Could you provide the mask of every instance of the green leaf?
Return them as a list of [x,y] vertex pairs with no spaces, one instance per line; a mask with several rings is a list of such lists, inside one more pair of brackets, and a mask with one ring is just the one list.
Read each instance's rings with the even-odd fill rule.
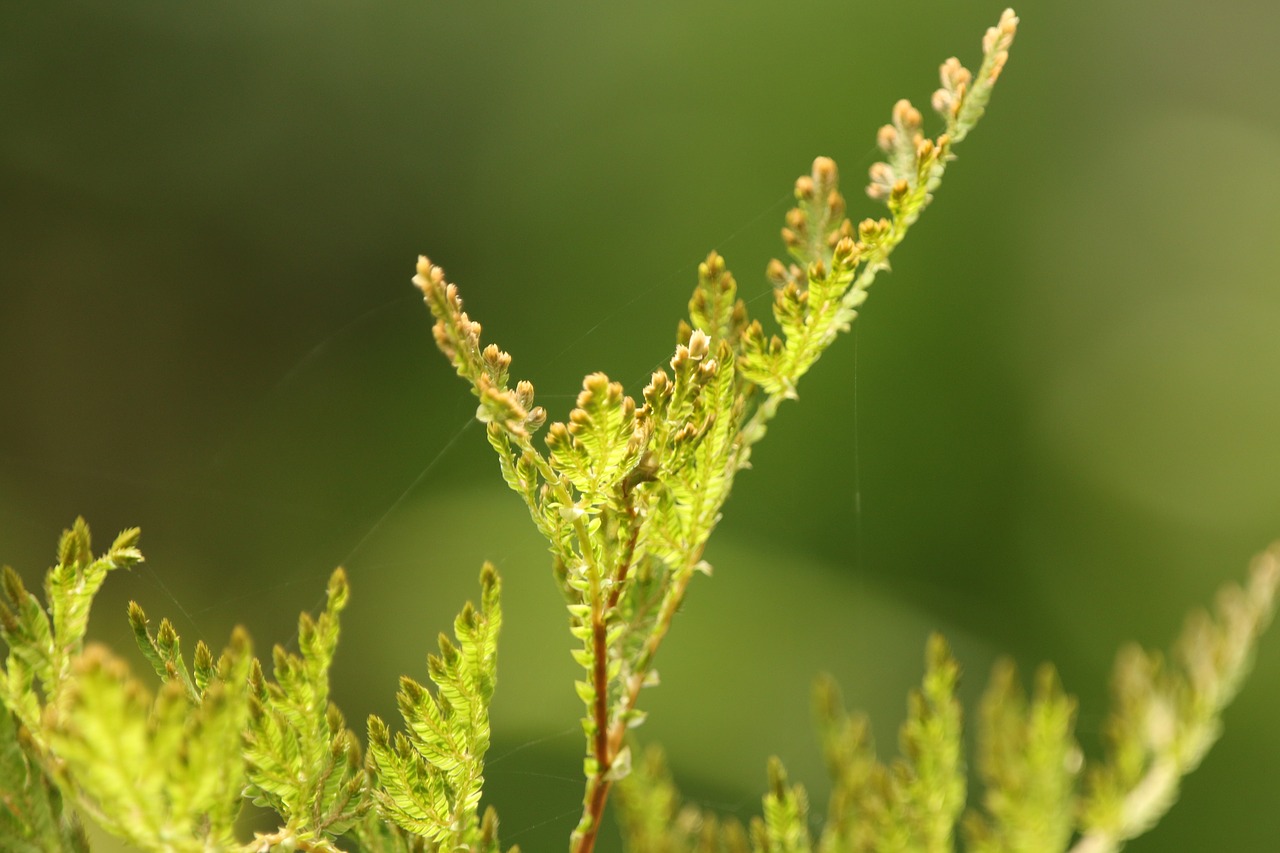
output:
[[1246,587],[1229,585],[1220,591],[1215,615],[1192,613],[1169,661],[1131,645],[1119,653],[1113,676],[1113,709],[1105,728],[1109,749],[1106,763],[1090,771],[1081,816],[1082,837],[1072,849],[1074,853],[1109,853],[1120,849],[1126,841],[1148,830],[1176,801],[1181,777],[1195,769],[1221,732],[1221,713],[1235,696],[1251,666],[1256,641],[1273,616],[1280,579],[1280,543],[1255,559]]
[[1084,759],[1072,735],[1076,702],[1065,694],[1053,668],[1045,664],[1037,673],[1035,694],[1029,705],[1012,662],[1005,659],[997,664],[981,704],[978,769],[985,786],[983,801],[985,814],[969,813],[965,822],[967,849],[977,853],[1052,853],[1066,849],[1074,830],[1076,807],[1074,785]]
[[298,619],[298,655],[277,646],[273,651],[275,683],[266,680],[260,663],[254,660],[251,675],[251,715],[245,738],[248,783],[246,794],[256,803],[274,808],[286,822],[273,838],[279,843],[325,843],[351,829],[370,806],[365,796],[366,782],[360,745],[336,706],[329,701],[329,674],[340,633],[340,615],[350,597],[345,572],[337,568],[329,578],[326,608],[316,620],[304,612]]
[[488,707],[496,682],[496,644],[502,621],[499,578],[491,565],[485,564],[481,574],[481,609],[467,603],[455,621],[456,644],[441,634],[438,654],[428,658],[428,673],[436,688],[435,694],[411,678],[402,677],[397,699],[408,733],[393,736],[382,719],[371,715],[368,722],[369,746],[368,770],[374,799],[381,814],[404,831],[451,850],[460,845],[473,845],[472,849],[497,850],[496,817],[480,820],[478,807],[482,791],[484,757],[490,742]]
[[78,853],[88,850],[87,840],[73,813],[64,811],[62,797],[57,787],[44,773],[39,763],[23,744],[18,724],[11,714],[0,709],[0,849],[12,853]]
[[154,698],[129,672],[127,666],[101,646],[91,646],[75,661],[70,682],[55,714],[50,716],[48,738],[79,806],[108,831],[145,850],[174,851],[220,849],[232,844],[234,823],[240,809],[244,769],[240,740],[248,717],[247,678],[251,657],[247,635],[238,630],[220,661],[217,678],[196,702],[179,680],[167,681]]
[[781,761],[774,756],[769,763],[769,790],[763,800],[764,821],[758,824],[754,834],[757,840],[757,844],[764,853],[808,853],[812,847],[807,825],[808,805],[807,796],[802,785],[790,786]]

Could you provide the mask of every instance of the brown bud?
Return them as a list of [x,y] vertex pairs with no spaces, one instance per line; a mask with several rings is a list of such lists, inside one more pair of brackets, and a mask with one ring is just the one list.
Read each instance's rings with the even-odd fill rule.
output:
[[856,264],[858,251],[856,242],[847,235],[839,239],[833,250],[833,265],[842,269],[848,269]]
[[801,176],[796,180],[795,187],[795,198],[803,200],[811,199],[814,194],[814,183],[812,178],[808,176]]
[[1003,69],[1008,59],[1008,52],[1002,51],[995,55],[992,65],[989,79],[989,83],[995,83]]
[[839,219],[845,213],[845,201],[842,195],[836,190],[832,189],[827,198],[827,214],[830,219]]
[[784,264],[778,259],[771,259],[766,268],[766,276],[769,281],[776,285],[780,285],[786,281],[786,269]]
[[645,389],[644,396],[647,398],[654,394],[659,395],[666,393],[670,383],[669,376],[662,370],[656,370],[652,375],[649,385]]
[[567,444],[570,440],[570,436],[568,428],[563,422],[554,422],[549,426],[547,435],[545,440],[548,447],[554,450],[557,445]]
[[545,408],[538,406],[530,410],[526,422],[526,428],[531,432],[535,432],[545,423],[547,415]]
[[701,278],[708,279],[715,279],[720,277],[725,271],[725,263],[723,258],[717,253],[713,251],[708,255],[706,260],[699,265],[699,274]]
[[943,88],[938,88],[933,94],[931,100],[931,105],[934,110],[940,114],[944,115],[949,115],[955,103],[955,98],[950,90]]
[[919,111],[905,98],[897,102],[893,109],[893,117],[895,125],[901,130],[910,132],[919,128],[922,122],[922,117]]
[[709,353],[710,339],[708,335],[700,329],[695,329],[691,334],[688,346],[690,357],[696,360],[701,360]]
[[814,159],[812,170],[812,176],[816,184],[825,188],[836,185],[838,178],[838,173],[835,161],[828,157],[820,156]]
[[877,144],[879,148],[887,153],[891,151],[896,143],[898,136],[898,131],[893,125],[888,124],[881,127],[877,134]]

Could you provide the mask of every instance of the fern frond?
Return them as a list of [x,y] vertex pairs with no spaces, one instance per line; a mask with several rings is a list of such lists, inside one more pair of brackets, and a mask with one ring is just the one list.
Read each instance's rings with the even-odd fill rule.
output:
[[9,708],[38,743],[40,739],[39,719],[43,704],[56,704],[61,690],[67,685],[73,662],[83,649],[92,602],[109,572],[133,567],[144,559],[137,547],[139,532],[136,528],[121,532],[104,555],[93,557],[90,530],[83,518],[77,518],[72,527],[63,532],[58,548],[58,563],[45,574],[45,605],[24,587],[18,573],[5,566],[2,577],[3,598],[0,602],[0,637],[8,647],[8,654],[0,682],[0,703]]
[[1084,758],[1073,736],[1076,701],[1065,693],[1053,667],[1044,664],[1036,673],[1034,694],[1028,702],[1012,661],[1002,660],[994,668],[980,707],[978,771],[985,787],[982,813],[972,812],[965,817],[966,849],[978,853],[1059,853],[1067,848],[1074,830],[1076,805],[1075,786]]
[[73,811],[66,808],[60,791],[22,740],[19,727],[12,714],[0,708],[0,849],[14,853],[88,853],[88,843],[81,826]]
[[497,850],[496,817],[487,815],[482,822],[477,812],[482,791],[484,758],[490,743],[488,708],[496,685],[496,643],[501,624],[500,579],[491,565],[486,564],[481,573],[481,608],[477,611],[469,602],[455,621],[456,643],[441,634],[439,654],[428,658],[428,673],[437,690],[434,694],[409,677],[402,677],[398,702],[408,733],[393,736],[384,722],[376,716],[369,717],[369,772],[372,792],[380,813],[403,830],[449,850],[461,848],[478,853]]
[[244,769],[240,742],[248,718],[248,674],[251,657],[248,636],[238,630],[217,665],[217,677],[196,701],[180,680],[168,680],[154,698],[128,671],[128,667],[100,646],[91,646],[75,660],[70,682],[57,706],[48,707],[43,723],[51,752],[57,756],[57,768],[65,786],[74,793],[78,807],[108,831],[147,851],[204,851],[232,846],[234,822],[240,811]]
[[1255,559],[1246,587],[1227,585],[1219,594],[1215,616],[1195,611],[1189,618],[1169,661],[1133,645],[1120,651],[1113,676],[1113,709],[1106,727],[1110,748],[1106,763],[1090,772],[1082,809],[1082,836],[1071,849],[1072,853],[1108,853],[1119,850],[1126,841],[1148,830],[1176,801],[1181,777],[1195,769],[1221,733],[1221,713],[1236,695],[1251,665],[1257,638],[1273,617],[1280,578],[1280,543]]
[[368,808],[361,747],[336,706],[329,701],[329,674],[340,633],[340,615],[348,601],[349,589],[343,569],[333,571],[327,589],[327,606],[317,619],[304,612],[299,618],[297,655],[277,646],[272,653],[274,682],[266,679],[260,664],[255,658],[249,678],[251,701],[244,746],[248,783],[244,794],[257,804],[273,808],[285,821],[284,827],[268,837],[273,843],[326,844],[350,829]]

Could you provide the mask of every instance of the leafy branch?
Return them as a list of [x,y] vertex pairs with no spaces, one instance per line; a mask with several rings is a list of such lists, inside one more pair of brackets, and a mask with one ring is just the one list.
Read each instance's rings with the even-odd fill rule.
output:
[[[1259,634],[1271,620],[1280,583],[1280,543],[1257,559],[1245,587],[1226,587],[1213,615],[1194,613],[1169,657],[1127,647],[1116,662],[1106,755],[1090,764],[1074,737],[1076,706],[1049,665],[1039,668],[1029,695],[1011,662],[997,663],[978,712],[976,770],[985,791],[968,810],[958,664],[940,635],[928,639],[922,685],[910,693],[896,758],[878,758],[866,716],[847,711],[833,679],[820,678],[813,693],[817,727],[832,786],[824,821],[815,820],[806,790],[772,758],[760,815],[745,825],[682,802],[660,749],[640,750],[631,734],[645,719],[639,695],[658,680],[655,660],[694,576],[712,572],[702,556],[734,483],[783,401],[796,397],[799,381],[857,316],[869,288],[932,198],[958,145],[979,121],[1007,58],[1019,19],[1008,10],[986,34],[977,73],[949,58],[930,102],[944,124],[936,138],[925,137],[921,112],[900,100],[876,139],[886,158],[871,168],[867,195],[886,204],[887,216],[851,222],[834,161],[820,156],[799,180],[782,235],[790,260],[770,262],[775,334],[750,317],[724,259],[712,252],[703,264],[671,357],[635,399],[603,373],[589,373],[567,418],[549,424],[530,383],[510,378],[511,356],[482,337],[441,268],[420,257],[415,281],[434,317],[434,340],[472,390],[503,476],[546,538],[569,617],[585,740],[583,813],[570,839],[571,853],[593,852],[611,791],[629,853],[948,853],[962,834],[971,853],[1112,853],[1157,822],[1219,735],[1223,710],[1241,688]],[[85,641],[92,601],[111,571],[139,564],[138,530],[123,531],[102,556],[93,556],[88,525],[79,519],[62,537],[40,601],[10,568],[0,577],[0,636],[8,649],[0,675],[0,849],[19,851],[85,851],[80,814],[146,851],[502,853],[495,810],[481,811],[502,616],[500,580],[491,565],[481,570],[479,607],[467,603],[426,663],[430,685],[402,676],[397,697],[403,732],[370,715],[367,750],[330,698],[329,678],[350,593],[344,570],[331,574],[323,612],[299,616],[296,652],[274,647],[270,679],[239,628],[218,657],[201,641],[187,661],[173,623],[162,619],[154,632],[142,607],[131,602],[128,615],[137,646],[161,683],[152,690],[109,650]],[[240,842],[234,825],[246,799],[280,815],[277,829]]]
[[932,100],[945,125],[936,140],[924,137],[920,112],[901,100],[877,140],[888,159],[872,168],[869,195],[886,203],[889,218],[849,221],[834,161],[820,156],[795,186],[796,207],[788,213],[782,235],[793,262],[772,261],[767,272],[775,287],[772,313],[781,333],[767,336],[760,321],[751,320],[723,259],[713,252],[699,268],[698,282],[667,369],[655,371],[638,402],[602,372],[588,375],[567,421],[550,423],[542,450],[532,440],[548,418],[529,382],[510,379],[511,356],[496,345],[481,343],[481,326],[466,313],[456,287],[440,268],[421,256],[414,281],[435,319],[434,340],[479,401],[478,412],[507,484],[520,495],[549,545],[578,648],[573,655],[586,674],[575,686],[586,710],[585,805],[571,844],[574,853],[591,852],[611,785],[631,771],[626,732],[644,719],[637,706],[640,690],[656,678],[655,658],[695,573],[711,571],[701,557],[734,482],[782,401],[795,397],[798,381],[854,319],[873,281],[931,199],[958,142],[975,126],[1007,58],[1018,20],[1009,10],[984,38],[982,63],[976,76],[951,59],[941,67],[942,86]]

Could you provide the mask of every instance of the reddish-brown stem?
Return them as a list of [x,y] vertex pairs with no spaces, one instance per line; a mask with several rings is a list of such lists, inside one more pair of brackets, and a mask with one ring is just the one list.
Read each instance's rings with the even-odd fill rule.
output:
[[596,727],[594,751],[597,764],[596,776],[600,777],[608,772],[611,758],[608,748],[608,731],[607,630],[602,613],[596,613],[593,619],[593,644],[594,648],[593,677],[595,692],[593,711]]
[[592,853],[611,785],[608,778],[613,759],[621,745],[620,739],[608,724],[608,669],[607,618],[619,602],[623,585],[629,573],[639,534],[636,513],[630,499],[630,491],[624,491],[624,498],[631,531],[613,577],[605,608],[593,608],[592,623],[593,664],[592,677],[594,690],[593,715],[596,728],[593,748],[597,771],[589,781],[585,816],[590,818],[590,827],[580,835],[575,837],[574,853]]

